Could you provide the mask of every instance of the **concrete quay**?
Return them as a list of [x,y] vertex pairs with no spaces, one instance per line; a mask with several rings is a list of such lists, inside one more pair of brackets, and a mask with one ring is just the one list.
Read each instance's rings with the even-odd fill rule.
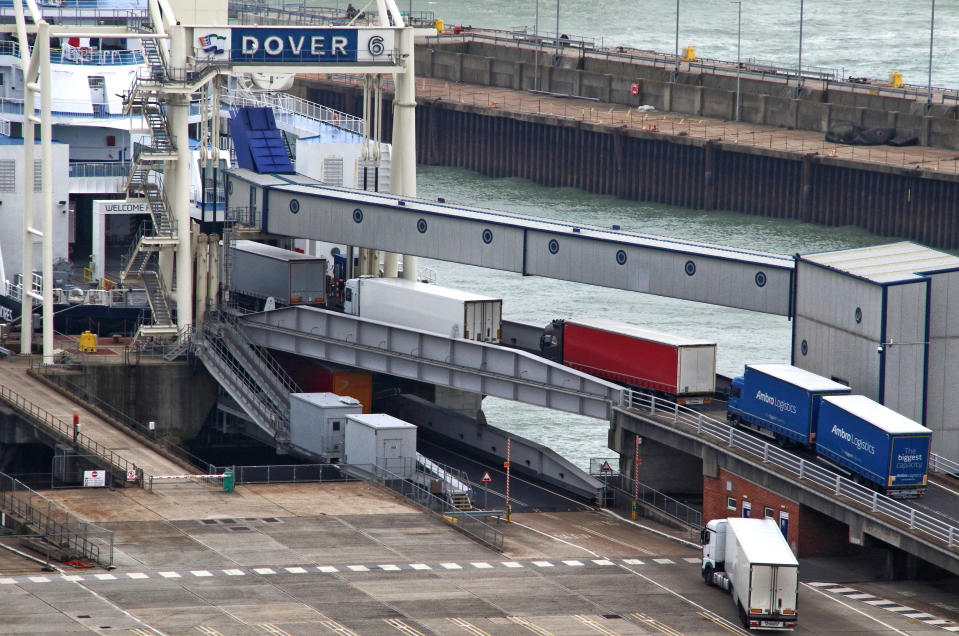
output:
[[[63,572],[9,572],[0,560],[0,633],[32,634],[130,631],[136,634],[463,634],[566,634],[741,633],[727,593],[704,585],[699,573],[698,550],[641,527],[600,512],[515,515],[513,524],[499,524],[508,536],[502,555],[476,544],[434,516],[426,515],[391,493],[366,483],[239,486],[232,494],[201,483],[169,483],[148,492],[136,489],[52,491],[43,493],[75,514],[115,531],[116,570],[60,568]],[[799,633],[934,634],[953,624],[939,605],[948,605],[948,592],[919,584],[884,587],[883,593],[913,596],[906,610],[890,611],[863,601],[879,598],[868,592],[843,597],[868,586],[843,585],[863,573],[845,564],[804,563],[801,571],[820,577],[803,586]],[[923,621],[905,615],[930,616]]]

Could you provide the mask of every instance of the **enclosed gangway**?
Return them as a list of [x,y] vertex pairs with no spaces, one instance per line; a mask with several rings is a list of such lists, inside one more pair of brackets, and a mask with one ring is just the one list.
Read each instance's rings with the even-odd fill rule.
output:
[[263,174],[237,168],[227,176],[228,207],[254,220],[259,229],[270,234],[318,240],[419,256],[508,271],[660,295],[781,315],[791,315],[791,284],[795,261],[788,257],[621,231],[616,228],[606,229],[380,193],[361,192],[327,186],[303,176]]

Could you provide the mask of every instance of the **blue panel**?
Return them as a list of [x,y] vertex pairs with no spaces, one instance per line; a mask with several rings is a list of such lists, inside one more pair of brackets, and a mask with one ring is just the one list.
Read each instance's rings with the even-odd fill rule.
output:
[[883,487],[890,486],[889,480],[892,440],[890,435],[870,422],[834,405],[824,400],[820,408],[820,416],[817,426],[817,452],[822,455],[839,463]]
[[893,449],[890,461],[890,482],[892,486],[925,485],[931,432],[923,435],[909,436],[904,435],[893,437]]
[[276,127],[272,109],[245,107],[237,111],[231,123],[231,132],[237,157],[237,162],[240,167],[259,173],[294,173],[293,167],[280,131]]
[[258,63],[304,63],[308,64],[346,62],[355,62],[357,58],[357,48],[358,36],[356,29],[338,28],[286,28],[232,27],[231,57],[233,62]]

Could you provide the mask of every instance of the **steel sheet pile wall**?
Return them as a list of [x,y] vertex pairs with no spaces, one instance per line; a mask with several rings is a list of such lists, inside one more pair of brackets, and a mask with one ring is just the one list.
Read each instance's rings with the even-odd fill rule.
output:
[[[859,163],[813,154],[802,154],[662,134],[655,131],[615,129],[559,117],[510,113],[491,108],[433,101],[421,103],[417,110],[417,155],[419,163],[467,168],[492,177],[520,177],[551,187],[572,187],[631,200],[650,201],[698,209],[724,209],[755,215],[803,220],[831,226],[854,225],[884,236],[901,237],[946,249],[959,248],[954,201],[959,200],[959,180],[956,176]],[[310,99],[344,109],[359,102],[352,87],[313,84],[306,90]],[[391,107],[384,105],[384,136],[390,138]]]

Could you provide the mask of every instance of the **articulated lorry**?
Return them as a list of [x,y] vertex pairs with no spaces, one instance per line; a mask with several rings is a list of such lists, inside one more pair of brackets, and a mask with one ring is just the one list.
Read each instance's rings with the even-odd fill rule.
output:
[[743,627],[749,629],[786,631],[794,629],[797,623],[798,583],[798,562],[774,520],[770,519],[730,518],[709,520],[702,533],[703,554],[701,575],[707,585],[716,586],[729,592],[738,611]]
[[237,240],[232,254],[231,277],[231,294],[243,296],[240,303],[250,309],[262,310],[265,299],[273,297],[277,305],[307,304],[320,305],[325,304],[327,281],[327,260],[249,240]]
[[545,328],[540,343],[541,356],[602,378],[665,395],[681,403],[707,403],[715,391],[716,377],[716,343],[692,339],[605,319],[577,319],[573,320],[555,320]]
[[746,366],[744,375],[733,380],[727,410],[727,420],[747,426],[782,443],[797,443],[814,450],[819,456],[850,471],[853,478],[891,497],[902,498],[920,497],[925,493],[931,440],[931,430],[864,396],[852,394],[848,386],[786,364],[757,364]]
[[343,312],[359,317],[441,334],[451,337],[494,343],[498,343],[501,337],[502,309],[502,300],[444,287],[434,284],[395,278],[361,277],[347,280],[345,284]]
[[744,375],[733,379],[727,411],[727,419],[747,425],[768,437],[789,440],[805,445],[811,445],[815,443],[816,423],[822,398],[827,395],[849,394],[851,390],[848,386],[788,364],[746,364]]
[[816,438],[816,453],[845,467],[887,495],[898,498],[914,498],[923,496],[927,485],[927,467],[931,442],[931,430],[862,395],[824,397],[820,408]]

